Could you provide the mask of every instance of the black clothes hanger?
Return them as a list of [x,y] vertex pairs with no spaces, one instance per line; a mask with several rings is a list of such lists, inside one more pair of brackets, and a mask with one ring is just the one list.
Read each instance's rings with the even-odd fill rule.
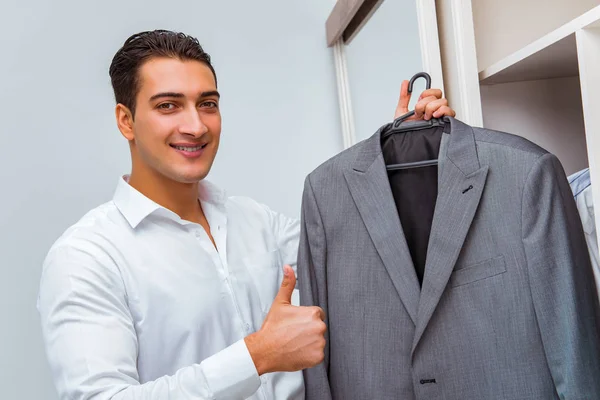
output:
[[[434,118],[428,121],[418,121],[403,125],[406,119],[414,115],[416,111],[412,110],[396,119],[386,127],[384,129],[381,135],[381,140],[397,133],[417,131],[437,127],[445,127],[447,121],[443,117],[442,119]],[[385,167],[389,171],[424,167],[437,165],[438,161],[437,158],[432,160],[428,160],[413,162],[398,164],[392,164]],[[423,77],[426,81],[426,90],[431,88],[431,76],[425,72],[421,72],[414,75],[409,82],[408,91],[409,95],[413,91],[414,83],[417,79]]]
[[[417,79],[423,77],[426,81],[426,89],[430,89],[431,87],[431,78],[429,74],[425,72],[421,72],[416,74],[410,79],[408,87],[408,93],[411,94],[413,90],[414,84],[414,83]],[[398,124],[398,126],[401,122],[415,114],[415,110],[413,110],[401,116],[394,121],[396,121],[400,120]]]

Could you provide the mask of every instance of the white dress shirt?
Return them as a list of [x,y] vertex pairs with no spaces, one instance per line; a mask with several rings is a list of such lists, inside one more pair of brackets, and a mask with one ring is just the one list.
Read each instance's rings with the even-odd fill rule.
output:
[[600,258],[597,237],[595,220],[594,207],[592,196],[592,187],[590,185],[577,195],[575,199],[584,231],[592,265],[599,297],[600,299]]
[[248,198],[229,197],[209,182],[200,182],[199,197],[217,247],[217,251],[201,225],[187,221],[152,201],[130,186],[125,177],[120,179],[113,200],[91,211],[62,235],[52,247],[44,263],[38,303],[47,355],[60,399],[130,400],[137,399],[304,399],[302,372],[258,375],[243,338],[259,329],[279,288],[283,276],[282,265],[289,264],[295,268],[299,236],[299,222],[285,217]]
[[591,180],[589,168],[583,170],[569,176],[569,182],[574,195],[575,200],[582,224],[589,252],[599,298],[600,298],[600,255],[598,246],[594,207],[592,192]]

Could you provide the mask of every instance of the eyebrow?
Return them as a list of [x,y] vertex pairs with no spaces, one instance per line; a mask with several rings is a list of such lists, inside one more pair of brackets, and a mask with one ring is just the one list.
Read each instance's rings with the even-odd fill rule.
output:
[[[181,98],[185,97],[183,93],[171,92],[161,92],[163,93],[158,93],[152,96],[149,101],[151,102],[157,99],[162,98]],[[200,94],[199,98],[203,98],[213,96],[217,96],[215,97],[220,98],[220,95],[218,91],[214,90],[213,91],[209,91],[203,92]]]

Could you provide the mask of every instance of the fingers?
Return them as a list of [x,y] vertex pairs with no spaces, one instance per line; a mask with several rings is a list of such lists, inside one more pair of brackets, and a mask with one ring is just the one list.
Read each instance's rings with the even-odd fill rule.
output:
[[325,314],[323,310],[319,307],[310,307],[310,308],[312,312],[312,318],[315,319],[319,319],[318,324],[314,325],[317,331],[320,335],[324,335],[325,334],[327,330],[327,326],[324,321],[325,321]]
[[426,112],[427,108],[428,105],[433,102],[438,101],[439,101],[436,97],[432,96],[431,96],[421,99],[415,106],[415,119],[419,119],[423,118]]
[[437,99],[439,100],[432,101],[427,104],[425,108],[424,120],[430,120],[433,116],[434,112],[443,107],[448,105],[448,103],[447,99]]
[[433,113],[433,117],[435,118],[439,118],[445,116],[454,117],[456,116],[456,112],[448,106],[442,106]]
[[[447,99],[443,98],[443,92],[439,89],[434,88],[423,91],[415,107],[415,115],[407,119],[410,120],[417,120],[422,119],[429,120],[432,118],[440,118],[444,116],[456,117],[456,112],[449,107]],[[405,80],[402,83],[398,104],[395,112],[394,119],[395,119],[407,113],[411,97],[411,95],[408,91],[409,82]]]
[[318,318],[323,321],[325,320],[325,312],[319,307],[314,306],[310,308],[313,313],[313,316]]
[[324,341],[326,333],[327,333],[327,328],[326,324],[322,321],[319,321],[316,332],[320,337],[320,339],[323,339],[322,347],[326,346],[325,345]]
[[408,108],[410,102],[411,96],[408,92],[408,87],[409,83],[406,79],[402,82],[399,100],[396,109],[395,113],[394,118],[395,119],[401,116],[409,111]]
[[283,269],[284,271],[284,277],[278,293],[274,301],[280,304],[291,304],[291,300],[292,294],[296,284],[296,278],[293,269],[288,265],[284,265]]
[[421,100],[421,99],[429,97],[434,97],[437,99],[441,99],[442,97],[442,92],[440,89],[432,88],[433,89],[428,89],[422,92],[419,99]]
[[[417,104],[415,108],[417,120],[421,118],[428,120],[435,116],[436,118],[444,115],[453,116],[454,111],[449,108],[447,99],[444,98],[440,99],[436,99],[432,96],[426,98],[422,100]],[[438,112],[440,109],[442,112]]]

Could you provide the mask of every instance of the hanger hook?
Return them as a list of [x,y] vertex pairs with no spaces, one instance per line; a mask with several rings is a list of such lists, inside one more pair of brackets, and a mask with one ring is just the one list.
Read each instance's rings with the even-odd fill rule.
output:
[[[419,72],[412,77],[409,82],[408,89],[408,93],[411,94],[413,90],[414,83],[417,79],[423,77],[426,81],[426,89],[431,89],[431,78],[429,74],[425,72]],[[415,111],[413,110],[395,119],[393,123],[393,127],[396,128],[405,120],[415,114]]]
[[419,78],[423,77],[426,81],[426,89],[430,89],[431,87],[431,78],[429,74],[425,72],[421,72],[416,74],[410,79],[408,89],[408,94],[412,93],[413,89],[414,82]]

